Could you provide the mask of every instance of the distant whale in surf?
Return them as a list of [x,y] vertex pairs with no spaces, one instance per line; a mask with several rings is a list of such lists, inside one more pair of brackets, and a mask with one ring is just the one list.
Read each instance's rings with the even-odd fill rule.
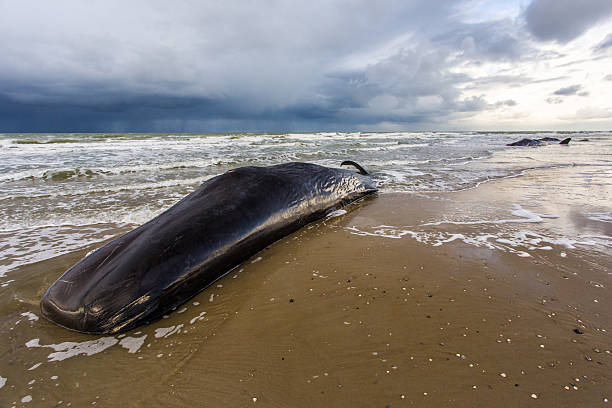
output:
[[231,170],[209,180],[165,212],[143,225],[110,242],[75,264],[47,289],[41,300],[41,312],[46,319],[71,330],[95,334],[120,332],[156,320],[198,293],[239,264],[279,239],[343,206],[377,190],[373,180],[363,168],[356,163],[348,161],[343,163],[356,166],[361,174],[346,169],[325,167],[306,163],[290,163],[267,167],[244,167]]
[[572,138],[567,138],[561,141],[557,138],[551,137],[545,137],[538,139],[531,139],[525,138],[513,143],[507,144],[507,146],[538,146],[546,144],[552,142],[558,142],[562,145],[568,145]]

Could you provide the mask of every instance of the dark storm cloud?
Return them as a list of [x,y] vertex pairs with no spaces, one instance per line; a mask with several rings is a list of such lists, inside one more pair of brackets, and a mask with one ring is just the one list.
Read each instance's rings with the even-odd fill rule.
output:
[[[216,2],[186,1],[171,6],[162,1],[106,2],[77,3],[70,1],[42,3],[26,1],[0,4],[0,94],[4,108],[0,113],[0,130],[81,130],[125,125],[127,129],[137,125],[139,130],[180,123],[193,130],[204,130],[235,123],[253,130],[272,123],[279,127],[354,126],[356,122],[384,120],[388,115],[370,107],[370,102],[390,87],[382,78],[374,80],[366,67],[351,67],[350,60],[373,52],[404,35],[414,35],[419,43],[434,25],[451,23],[462,1],[456,0],[418,0],[398,5],[391,1],[315,2],[302,3],[244,2],[229,6]],[[446,99],[459,97],[449,82]],[[360,77],[367,79],[364,86],[351,82]],[[424,86],[414,84],[405,88],[405,92]]]
[[515,87],[548,79],[533,79],[521,74],[474,77],[457,73],[462,66],[478,67],[488,63],[514,63],[559,57],[534,49],[519,18],[473,20],[473,13],[484,3],[476,0],[412,0],[408,2],[356,0],[297,2],[240,2],[228,4],[215,1],[187,0],[172,4],[158,0],[122,2],[115,0],[83,2],[64,0],[50,2],[25,1],[0,3],[0,131],[194,131],[358,129],[361,125],[375,128],[382,123],[414,124],[416,128],[474,115],[481,111],[514,107],[515,100],[488,102],[485,92],[467,93],[480,87],[505,85]]
[[527,27],[536,39],[544,41],[556,41],[560,43],[566,43],[575,39],[596,24],[609,18],[612,14],[612,1],[608,0],[533,0],[525,10],[525,16]]

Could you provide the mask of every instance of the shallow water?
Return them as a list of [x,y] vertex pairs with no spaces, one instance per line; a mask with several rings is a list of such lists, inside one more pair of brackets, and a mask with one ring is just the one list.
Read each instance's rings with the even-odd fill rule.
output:
[[[118,401],[127,406],[216,406],[399,405],[474,405],[542,403],[546,406],[593,406],[610,397],[611,326],[612,244],[612,134],[604,133],[570,135],[590,141],[530,148],[508,148],[504,144],[527,136],[523,134],[398,133],[392,134],[205,135],[1,135],[0,326],[6,334],[0,344],[0,401],[3,406],[116,406]],[[375,174],[382,187],[382,194],[309,226],[263,251],[160,321],[119,336],[88,336],[61,329],[39,317],[39,298],[47,287],[82,256],[167,208],[207,178],[241,165],[268,165],[295,159],[336,166],[344,159],[355,159]]]

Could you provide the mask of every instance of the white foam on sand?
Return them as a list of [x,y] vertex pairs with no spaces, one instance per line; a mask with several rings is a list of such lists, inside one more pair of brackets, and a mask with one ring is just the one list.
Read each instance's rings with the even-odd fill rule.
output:
[[417,232],[400,227],[384,225],[380,225],[372,228],[372,231],[368,231],[362,230],[354,226],[350,227],[346,227],[346,229],[355,235],[366,236],[372,236],[395,239],[400,239],[406,235],[410,235],[414,239],[420,242],[425,242],[427,234],[423,232]]
[[50,348],[56,351],[55,352],[48,354],[48,362],[57,361],[61,361],[79,355],[85,355],[90,356],[99,353],[116,344],[120,341],[113,337],[103,337],[98,339],[82,342],[65,342],[57,344],[41,345],[38,338],[33,339],[24,344],[29,348]]
[[206,313],[205,311],[203,312],[202,312],[197,316],[193,318],[190,320],[190,324],[194,324],[195,322],[199,320],[203,320]]
[[179,332],[184,325],[180,324],[175,326],[174,325],[166,328],[159,328],[155,329],[155,338],[159,338],[163,337],[166,338],[174,334]]
[[[542,223],[545,218],[560,218],[555,215],[539,214],[525,209],[517,204],[513,204],[510,213],[517,218],[508,218],[493,220],[444,220],[425,223],[413,226],[401,226],[381,225],[367,228],[353,226],[344,228],[352,234],[363,236],[371,236],[394,239],[400,239],[407,236],[421,243],[437,247],[455,241],[460,241],[466,244],[478,247],[484,247],[513,253],[521,257],[531,257],[530,252],[536,250],[551,251],[555,247],[561,247],[567,249],[574,249],[578,246],[607,247],[612,247],[612,237],[605,235],[581,235],[574,237],[561,236],[553,237],[524,229],[504,228],[500,230],[478,232],[481,230],[458,233],[451,231],[453,225],[500,225],[507,224],[514,225],[524,223]],[[440,228],[430,229],[434,227],[449,225],[447,231],[440,231]],[[560,255],[565,257],[565,252]]]
[[456,241],[477,247],[483,247],[513,253],[521,257],[531,257],[530,251],[538,250],[551,251],[554,246],[566,249],[574,249],[578,246],[612,247],[612,237],[606,236],[580,236],[575,239],[567,237],[550,237],[529,230],[507,231],[501,231],[494,233],[455,233],[448,231],[418,231],[421,226],[413,227],[408,227],[381,225],[372,228],[345,227],[352,235],[369,236],[394,239],[400,239],[407,236],[418,242],[436,247]]
[[463,234],[451,234],[449,238],[443,239],[431,245],[436,246],[441,246],[442,244],[451,242],[459,239],[465,242],[466,238]]
[[38,321],[39,319],[39,317],[35,314],[31,312],[25,312],[20,314],[22,315],[20,316],[27,317],[29,321]]
[[142,337],[129,337],[129,336],[122,339],[119,343],[122,347],[128,350],[128,353],[135,353],[141,348],[144,343],[146,339],[147,335],[143,335]]

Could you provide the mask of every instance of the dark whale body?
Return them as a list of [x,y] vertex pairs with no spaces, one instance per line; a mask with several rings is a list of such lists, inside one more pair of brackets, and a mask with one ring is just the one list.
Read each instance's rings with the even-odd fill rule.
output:
[[571,141],[571,138],[567,138],[561,141],[557,138],[551,137],[546,137],[538,139],[533,139],[525,138],[513,143],[507,144],[507,146],[538,146],[546,144],[549,142],[559,142],[559,144],[566,145]]
[[191,298],[234,267],[274,242],[307,224],[323,217],[330,212],[377,190],[372,178],[345,169],[329,168],[307,163],[288,163],[269,167],[246,167],[238,168],[204,182],[199,188],[159,216],[105,245],[77,263],[48,288],[41,301],[42,316],[67,329],[94,334],[119,332],[153,321]]

